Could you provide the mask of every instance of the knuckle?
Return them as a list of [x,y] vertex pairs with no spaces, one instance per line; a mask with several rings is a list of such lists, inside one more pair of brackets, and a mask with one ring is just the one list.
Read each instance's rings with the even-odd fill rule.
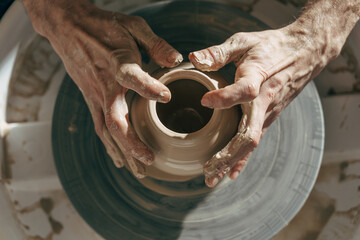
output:
[[[271,84],[270,86],[274,88],[275,88],[282,85],[282,80],[278,77],[274,76],[276,77],[270,77],[272,78],[268,80],[271,80]],[[287,78],[289,77],[291,76],[287,76]]]
[[262,134],[258,134],[258,132],[253,130],[253,131],[250,130],[245,133],[244,139],[246,143],[250,150],[251,151],[256,148],[259,144],[260,140],[260,135]]
[[238,32],[234,34],[230,37],[230,41],[231,39],[232,41],[237,39],[241,39],[244,38],[244,34],[246,34],[242,32]]
[[259,139],[253,138],[248,139],[250,140],[250,143],[251,147],[256,148],[259,144]]
[[268,89],[266,94],[269,101],[270,102],[274,99],[276,95],[276,91],[272,88],[271,88],[269,89]]
[[257,86],[253,83],[249,83],[247,87],[247,95],[250,99],[254,99],[258,96],[259,92],[259,87]]
[[251,135],[248,135],[246,138],[246,140],[250,148],[252,149],[256,148],[259,144],[259,138],[256,137]]
[[155,55],[153,56],[161,55],[163,52],[163,50],[168,50],[166,49],[167,45],[165,40],[159,37],[156,37],[153,41],[152,47],[149,50],[150,55]]
[[269,75],[267,71],[262,67],[258,65],[255,65],[256,68],[261,77],[262,77],[262,81],[260,82],[263,82],[269,78]]
[[118,20],[118,22],[124,26],[131,26],[133,16],[129,16],[127,17],[123,17]]
[[141,25],[146,24],[146,21],[144,20],[145,19],[139,16],[131,16],[131,21],[136,24]]
[[113,50],[115,51],[111,51],[110,54],[110,62],[116,66],[114,67],[118,67],[120,63],[119,58],[119,51],[117,50]]
[[122,24],[126,26],[131,27],[139,25],[146,24],[145,20],[142,17],[138,16],[127,16],[127,17],[122,19]]
[[217,65],[219,65],[218,67],[222,66],[227,62],[229,55],[224,49],[223,47],[219,46],[213,46],[208,49],[210,54],[210,56]]
[[237,33],[236,33],[230,37],[230,45],[234,44],[235,45],[239,46],[244,46],[250,43],[255,41],[254,34],[250,34],[245,32],[239,32]]

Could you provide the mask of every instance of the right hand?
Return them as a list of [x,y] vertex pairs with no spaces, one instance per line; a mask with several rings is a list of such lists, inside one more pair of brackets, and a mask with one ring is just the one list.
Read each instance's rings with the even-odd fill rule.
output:
[[[35,29],[49,40],[55,50],[61,58],[68,73],[80,89],[90,110],[97,133],[114,163],[119,168],[127,164],[134,175],[139,178],[146,177],[145,166],[151,164],[154,158],[152,152],[138,137],[128,119],[128,109],[125,99],[125,95],[128,89],[132,89],[144,97],[162,102],[168,102],[171,97],[169,89],[157,80],[153,78],[141,69],[141,55],[137,46],[142,47],[155,62],[162,67],[173,67],[179,64],[183,59],[180,53],[178,52],[165,41],[154,34],[143,18],[100,10],[86,1],[74,1],[65,0],[48,3],[44,0],[39,0],[36,4],[47,9],[53,10],[44,15],[47,19],[38,19],[39,14],[31,14],[31,6],[27,7]],[[23,1],[26,7],[26,0]]]
[[255,32],[242,32],[234,34],[222,44],[188,54],[189,58],[196,68],[205,71],[216,71],[232,61],[237,68],[235,76],[234,83],[223,88],[206,93],[203,97],[201,102],[204,107],[224,109],[241,104],[243,114],[238,128],[238,132],[226,146],[204,164],[205,183],[210,187],[214,187],[228,172],[231,179],[235,179],[245,166],[250,155],[258,145],[265,132],[270,125],[286,107],[302,90],[324,67],[329,61],[337,56],[340,52],[342,45],[338,43],[328,42],[324,46],[322,36],[305,35],[304,27],[296,22],[280,29]]

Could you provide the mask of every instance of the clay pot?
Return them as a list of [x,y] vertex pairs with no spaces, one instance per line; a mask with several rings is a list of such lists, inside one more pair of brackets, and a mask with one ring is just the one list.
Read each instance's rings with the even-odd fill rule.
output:
[[174,181],[185,181],[198,176],[203,173],[203,164],[226,145],[236,132],[239,120],[239,110],[235,107],[228,109],[211,109],[203,107],[200,102],[203,95],[208,91],[219,89],[227,85],[227,82],[217,73],[204,73],[195,69],[191,63],[184,63],[177,67],[172,69],[162,70],[152,75],[169,88],[172,94],[172,98],[170,102],[165,104],[143,98],[138,95],[135,96],[131,106],[130,117],[135,130],[142,141],[154,151],[155,155],[155,160],[153,164],[147,168],[147,175],[159,180]]

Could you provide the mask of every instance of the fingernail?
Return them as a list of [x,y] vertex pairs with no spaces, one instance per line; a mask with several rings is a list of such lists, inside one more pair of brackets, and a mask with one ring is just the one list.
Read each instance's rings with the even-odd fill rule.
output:
[[207,186],[212,188],[212,187],[216,186],[219,181],[220,180],[216,177],[211,178],[211,177],[209,178],[205,177],[205,182]]
[[137,160],[138,160],[147,166],[150,166],[153,162],[153,157],[151,156],[141,156],[143,157],[138,157]]
[[211,182],[211,184],[213,187],[217,185],[219,181],[220,180],[216,177],[214,177]]
[[115,160],[113,161],[115,166],[118,168],[120,168],[121,167],[118,161]]
[[205,183],[208,187],[212,187],[211,182],[208,181],[210,181],[206,176],[205,178]]
[[210,108],[212,108],[212,101],[208,98],[202,98],[201,102],[202,106]]
[[179,64],[183,61],[183,59],[182,55],[176,52],[174,52],[168,56],[167,60],[168,62],[173,64],[175,66]]
[[165,103],[169,102],[171,99],[171,94],[167,91],[162,91],[162,93],[161,91],[157,100],[158,102]]
[[144,164],[147,166],[151,166],[149,165],[153,164],[154,160],[154,154],[151,152],[149,152],[149,153],[145,155],[145,159]]
[[145,178],[147,176],[139,173],[138,172],[135,176],[136,178],[141,179]]
[[123,167],[123,163],[120,162],[116,160],[115,159],[114,163],[117,168],[122,168]]
[[234,180],[238,177],[239,173],[239,171],[236,171],[231,174],[233,180]]
[[137,160],[132,157],[128,157],[130,158],[127,158],[127,161],[131,171],[136,178],[142,178],[146,177],[146,169],[144,165],[143,165]]
[[142,145],[142,147],[135,150],[136,149],[131,150],[131,155],[140,162],[148,166],[152,164],[154,160],[154,155],[152,151],[148,149],[145,145]]

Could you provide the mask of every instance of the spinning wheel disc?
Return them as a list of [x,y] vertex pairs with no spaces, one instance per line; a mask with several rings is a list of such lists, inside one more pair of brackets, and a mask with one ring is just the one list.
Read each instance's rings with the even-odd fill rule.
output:
[[[260,144],[249,160],[247,165],[236,181],[224,180],[216,189],[207,189],[202,176],[186,182],[170,183],[149,178],[145,178],[146,183],[137,180],[125,169],[117,169],[107,155],[101,142],[96,135],[90,113],[78,89],[68,76],[64,80],[57,99],[54,113],[52,130],[53,150],[58,174],[65,190],[76,209],[89,225],[106,239],[267,239],[272,237],[292,219],[304,203],[314,183],[321,163],[324,140],[324,125],[319,97],[313,83],[308,84],[299,96],[287,107],[278,120],[271,125]],[[244,31],[255,31],[265,29],[265,25],[247,14],[228,6],[215,3],[186,1],[186,2],[175,1],[152,5],[133,13],[143,17],[157,34],[165,39],[185,56],[191,51],[221,43],[235,32]],[[227,80],[232,81],[236,69],[230,65],[223,68],[220,72]],[[143,59],[145,66],[148,60],[144,55]],[[154,187],[149,189],[145,185]]]

